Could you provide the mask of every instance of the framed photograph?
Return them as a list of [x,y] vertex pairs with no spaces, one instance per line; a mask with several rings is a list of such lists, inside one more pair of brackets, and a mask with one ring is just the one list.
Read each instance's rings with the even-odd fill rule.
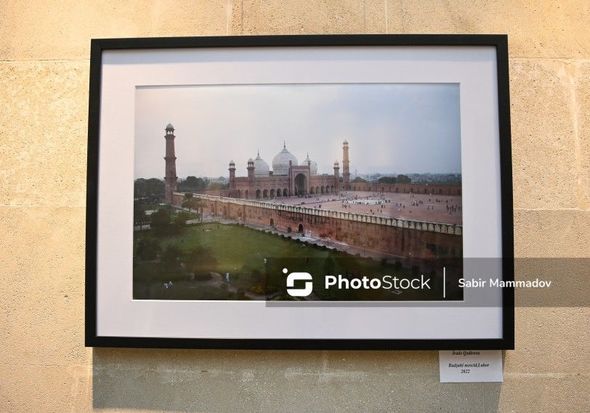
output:
[[[324,35],[118,39],[92,40],[91,55],[88,160],[86,280],[86,346],[291,349],[511,349],[514,345],[514,296],[508,282],[513,280],[513,231],[507,37],[502,35]],[[476,285],[484,274],[496,285]]]

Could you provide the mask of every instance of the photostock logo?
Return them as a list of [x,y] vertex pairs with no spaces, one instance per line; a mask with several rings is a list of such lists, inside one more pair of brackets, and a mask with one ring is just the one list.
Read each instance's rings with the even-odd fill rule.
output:
[[[290,296],[295,297],[307,297],[313,292],[312,276],[310,273],[304,272],[293,272],[288,275],[286,282],[287,288],[287,292]],[[304,288],[295,288],[295,281],[305,281]],[[287,267],[282,269],[283,274],[289,273]]]

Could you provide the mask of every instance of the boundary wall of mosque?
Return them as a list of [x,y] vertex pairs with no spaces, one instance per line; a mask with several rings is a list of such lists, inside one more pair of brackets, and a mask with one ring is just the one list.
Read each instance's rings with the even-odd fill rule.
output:
[[[232,220],[238,223],[268,228],[288,233],[297,232],[313,238],[326,239],[360,249],[384,254],[388,256],[423,258],[460,257],[462,253],[462,226],[458,225],[382,217],[356,213],[319,209],[296,205],[279,204],[262,201],[232,198],[202,194],[192,194],[202,201],[203,212],[209,216],[227,220]],[[175,192],[173,204],[181,206],[184,200],[184,193]]]

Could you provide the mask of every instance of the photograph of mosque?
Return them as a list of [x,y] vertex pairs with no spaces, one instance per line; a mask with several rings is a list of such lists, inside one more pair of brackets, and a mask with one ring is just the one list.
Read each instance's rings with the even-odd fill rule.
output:
[[[285,143],[282,150],[274,156],[272,163],[272,170],[269,169],[269,165],[262,159],[259,152],[255,159],[250,158],[247,165],[248,177],[235,177],[235,164],[232,160],[229,165],[229,196],[240,198],[250,198],[261,199],[288,197],[292,195],[299,196],[310,194],[325,194],[339,192],[340,175],[339,171],[340,167],[338,161],[333,164],[334,171],[333,175],[322,174],[318,175],[317,163],[309,159],[309,153],[300,165],[297,158],[288,151]],[[343,179],[344,187],[349,186],[350,182],[349,163],[347,159],[343,161],[345,165]],[[348,143],[344,142],[345,151],[348,152]]]
[[[387,274],[410,278],[419,274],[432,278],[432,290],[404,292],[399,290],[324,292],[319,287],[302,300],[374,301],[441,300],[443,273],[460,275],[462,255],[462,217],[461,150],[458,84],[405,85],[389,84],[356,85],[264,85],[137,88],[136,97],[133,299],[197,300],[294,300],[285,290],[285,269],[326,275],[382,277]],[[462,300],[462,290],[450,290],[444,299]]]

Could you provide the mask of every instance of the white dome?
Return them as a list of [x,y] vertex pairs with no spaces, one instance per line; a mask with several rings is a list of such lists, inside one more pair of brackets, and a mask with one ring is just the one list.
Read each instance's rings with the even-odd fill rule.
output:
[[257,156],[254,161],[254,165],[255,169],[254,173],[256,177],[260,177],[269,176],[269,165],[261,158],[259,153],[258,152]]
[[289,164],[290,160],[293,166],[297,166],[298,164],[297,158],[293,155],[286,149],[286,145],[285,144],[283,150],[276,155],[273,159],[272,163],[273,171],[273,175],[287,175],[289,171]]
[[318,170],[317,163],[314,161],[310,160],[309,155],[308,153],[307,156],[305,160],[304,159],[304,164],[309,166],[311,175],[317,175]]

